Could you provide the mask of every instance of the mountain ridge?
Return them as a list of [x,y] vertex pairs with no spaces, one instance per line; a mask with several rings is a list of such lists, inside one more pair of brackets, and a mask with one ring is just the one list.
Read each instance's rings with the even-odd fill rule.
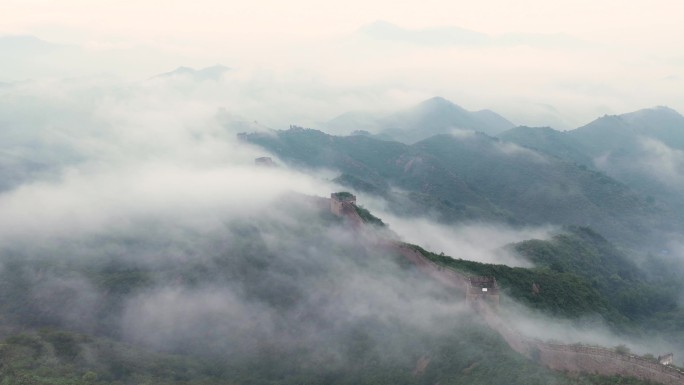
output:
[[[412,215],[435,213],[437,218],[449,222],[470,219],[509,221],[538,225],[549,223],[564,225],[592,225],[602,233],[629,241],[644,237],[663,225],[656,224],[655,208],[624,185],[601,173],[522,147],[476,132],[454,135],[437,135],[411,145],[388,141],[382,141],[364,136],[332,136],[316,130],[275,131],[275,135],[243,135],[243,139],[266,148],[285,161],[298,166],[338,170],[348,180],[402,203],[396,206],[407,208]],[[409,193],[397,195],[392,186]]]
[[440,96],[435,96],[408,108],[382,115],[359,111],[344,113],[322,125],[333,129],[337,132],[341,132],[345,127],[347,132],[355,130],[366,130],[386,138],[390,138],[403,143],[411,144],[437,134],[449,133],[455,130],[467,130],[478,131],[493,135],[516,126],[502,116],[491,110],[469,111],[458,105]]
[[172,71],[159,74],[149,79],[168,78],[179,76],[187,76],[199,81],[206,80],[211,80],[215,81],[220,80],[225,73],[231,70],[229,67],[219,64],[216,65],[197,69],[185,66],[181,66]]
[[669,206],[668,212],[676,212],[684,209],[684,201],[680,193],[684,185],[684,116],[671,108],[660,106],[618,115],[605,115],[577,129],[563,132],[535,129],[515,128],[498,135],[503,139],[526,147],[533,148],[546,153],[589,168],[602,171],[651,199]]

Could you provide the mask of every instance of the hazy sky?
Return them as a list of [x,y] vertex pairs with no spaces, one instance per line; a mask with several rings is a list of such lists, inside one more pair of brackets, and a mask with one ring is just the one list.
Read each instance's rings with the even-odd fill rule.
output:
[[[493,108],[518,124],[547,124],[571,127],[605,113],[617,113],[664,104],[684,112],[684,103],[681,92],[684,62],[683,25],[684,6],[673,0],[604,1],[488,0],[473,2],[430,0],[409,2],[352,0],[334,3],[309,0],[279,1],[234,1],[198,0],[192,1],[114,0],[3,0],[0,4],[0,35],[33,35],[49,42],[76,45],[85,51],[75,65],[50,64],[71,76],[70,68],[84,72],[85,63],[94,63],[89,69],[142,79],[184,65],[200,67],[221,63],[234,69],[251,71],[243,76],[265,78],[291,84],[290,88],[308,94],[310,84],[336,89],[341,93],[362,89],[373,96],[357,103],[340,104],[333,114],[362,106],[380,109],[406,105],[440,94],[469,109]],[[28,67],[24,61],[12,68],[11,59],[0,65],[0,81],[13,81],[55,73],[37,66],[35,58]],[[488,41],[467,41],[457,28],[481,33]],[[398,30],[388,32],[366,27],[380,20],[393,24]]]
[[639,43],[647,46],[677,41],[681,33],[682,3],[673,0],[603,1],[578,0],[568,1],[523,0],[513,3],[501,0],[487,0],[475,2],[432,0],[401,2],[383,0],[367,1],[353,0],[323,3],[314,0],[276,1],[242,1],[198,0],[194,1],[112,0],[64,0],[58,1],[36,0],[2,0],[2,32],[38,34],[50,32],[54,39],[79,43],[106,44],[118,43],[127,44],[145,43],[186,45],[207,44],[206,48],[235,45],[239,42],[251,44],[310,40],[347,34],[362,25],[381,19],[410,28],[422,28],[440,26],[457,26],[492,34],[515,32],[566,33],[592,40],[608,42]]

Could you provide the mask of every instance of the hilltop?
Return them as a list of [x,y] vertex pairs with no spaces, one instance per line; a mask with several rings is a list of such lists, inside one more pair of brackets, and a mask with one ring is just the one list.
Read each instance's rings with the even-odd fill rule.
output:
[[432,97],[410,108],[384,115],[373,114],[366,112],[349,112],[341,115],[324,124],[326,128],[336,132],[355,130],[365,130],[378,135],[384,140],[395,140],[407,144],[411,144],[438,134],[447,134],[457,130],[471,130],[493,135],[514,127],[513,123],[491,110],[469,111],[441,97]]

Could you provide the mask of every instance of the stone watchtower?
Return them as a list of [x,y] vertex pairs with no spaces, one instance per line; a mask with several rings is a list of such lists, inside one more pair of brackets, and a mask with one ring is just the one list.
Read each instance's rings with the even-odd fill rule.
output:
[[673,353],[668,353],[658,357],[658,362],[663,365],[671,365],[673,362]]
[[338,192],[331,194],[330,209],[333,214],[337,216],[343,216],[346,210],[347,210],[352,206],[356,204],[356,196],[348,192]]
[[495,277],[474,276],[468,278],[468,284],[466,292],[466,301],[471,304],[481,301],[485,301],[491,304],[495,308],[497,308],[499,303],[499,289]]

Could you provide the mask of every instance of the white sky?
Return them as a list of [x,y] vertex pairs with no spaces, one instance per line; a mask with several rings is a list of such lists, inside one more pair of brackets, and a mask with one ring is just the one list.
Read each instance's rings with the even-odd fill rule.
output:
[[[343,84],[352,87],[388,87],[409,94],[403,101],[408,104],[421,98],[440,94],[469,109],[491,108],[502,112],[517,123],[543,123],[543,119],[532,117],[535,106],[548,104],[559,110],[569,124],[583,122],[601,113],[617,113],[658,105],[668,105],[684,113],[684,99],[681,95],[684,61],[684,4],[674,0],[586,0],[560,1],[538,0],[422,1],[353,0],[326,2],[315,0],[272,1],[268,0],[232,1],[206,0],[183,1],[173,0],[0,0],[0,35],[29,34],[51,42],[74,44],[95,52],[136,49],[159,53],[158,58],[119,66],[123,73],[139,65],[137,76],[144,77],[182,65],[201,67],[221,63],[232,68],[255,68],[315,79],[332,86]],[[430,47],[360,42],[357,30],[377,20],[383,20],[409,30],[443,27],[459,27],[495,36],[511,33],[562,33],[592,44],[591,48],[579,50],[562,47],[533,48],[521,46],[479,49],[457,46]],[[0,81],[12,81],[13,68],[0,64]],[[18,72],[16,78],[29,76]]]
[[502,0],[459,1],[427,0],[407,2],[379,0],[371,1],[349,0],[342,2],[322,2],[314,0],[274,1],[255,0],[246,1],[197,0],[193,1],[113,0],[4,0],[0,3],[1,27],[3,33],[34,33],[47,30],[58,31],[55,38],[80,42],[117,40],[130,42],[166,40],[217,42],[224,39],[254,42],[312,39],[350,32],[362,25],[381,19],[409,28],[420,28],[451,25],[496,34],[511,32],[562,32],[588,39],[604,41],[641,42],[664,39],[670,41],[681,36],[683,10],[681,2],[674,0],[578,0],[570,1],[520,0],[513,2]]

